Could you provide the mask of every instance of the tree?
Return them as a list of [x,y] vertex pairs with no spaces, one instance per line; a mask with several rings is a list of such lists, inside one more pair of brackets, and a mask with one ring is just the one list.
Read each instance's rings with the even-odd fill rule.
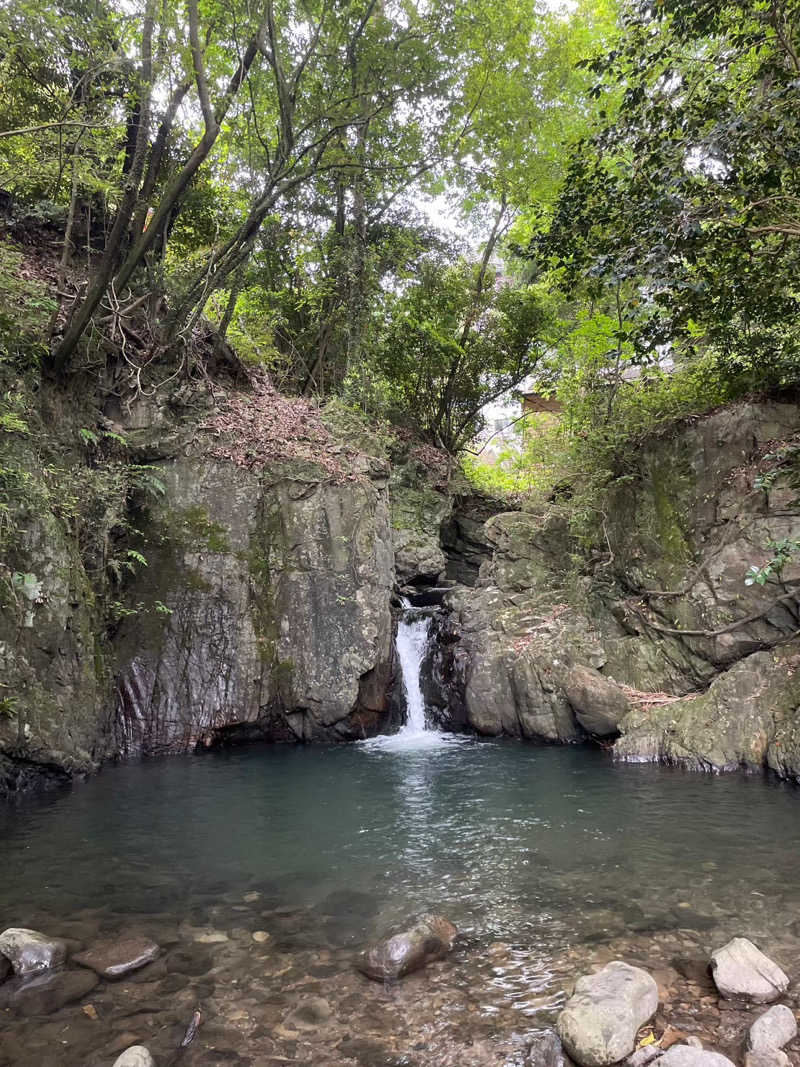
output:
[[619,284],[636,286],[638,300],[630,334],[639,360],[653,359],[663,344],[685,359],[709,350],[717,353],[731,378],[750,388],[796,381],[800,357],[796,280],[800,247],[800,195],[797,25],[800,10],[795,0],[764,3],[668,0],[662,4],[632,3],[625,10],[624,33],[618,48],[589,65],[599,78],[594,93],[599,100],[611,86],[625,85],[618,111],[599,111],[599,128],[575,147],[548,237],[532,249],[535,255],[562,268],[567,289],[605,300]]
[[515,388],[534,370],[545,349],[550,310],[544,294],[534,286],[516,287],[499,280],[486,261],[477,264],[464,260],[443,264],[439,258],[426,261],[419,277],[391,306],[375,362],[389,383],[396,417],[414,424],[431,443],[454,454],[465,447],[482,427],[484,406]]

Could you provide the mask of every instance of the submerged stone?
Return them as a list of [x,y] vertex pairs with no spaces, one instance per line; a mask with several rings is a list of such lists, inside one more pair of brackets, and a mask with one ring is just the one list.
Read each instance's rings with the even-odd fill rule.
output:
[[712,953],[711,966],[715,983],[721,995],[726,999],[743,998],[759,1003],[765,1003],[776,999],[787,990],[789,983],[788,976],[747,938],[734,938],[726,945]]
[[40,974],[22,983],[8,983],[0,995],[0,1006],[6,1006],[17,1013],[26,1016],[51,1014],[59,1010],[65,1005],[81,998],[97,986],[99,980],[96,974],[84,970],[62,971],[64,970]]
[[7,928],[0,936],[0,953],[9,960],[16,975],[34,974],[63,964],[66,959],[66,945],[64,941],[50,937],[37,931],[25,928]]
[[73,956],[74,962],[91,969],[103,977],[109,979],[119,978],[155,960],[159,953],[159,945],[147,938],[130,938],[122,940],[97,943],[88,950]]
[[451,922],[442,916],[431,915],[422,917],[408,930],[385,939],[370,947],[356,962],[356,968],[374,981],[395,980],[423,967],[429,963],[442,958],[452,949],[457,930]]
[[557,1031],[568,1054],[584,1067],[606,1067],[633,1053],[638,1029],[653,1016],[658,1006],[658,991],[656,982],[646,971],[619,961],[612,961],[597,973],[582,977],[576,984],[575,991],[558,1018]]

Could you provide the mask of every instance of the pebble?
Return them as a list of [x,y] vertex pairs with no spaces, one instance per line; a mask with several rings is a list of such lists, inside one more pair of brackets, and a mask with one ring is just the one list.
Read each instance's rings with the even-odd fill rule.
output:
[[257,930],[252,933],[252,938],[255,942],[259,943],[263,943],[268,941],[271,935],[267,932],[262,930]]

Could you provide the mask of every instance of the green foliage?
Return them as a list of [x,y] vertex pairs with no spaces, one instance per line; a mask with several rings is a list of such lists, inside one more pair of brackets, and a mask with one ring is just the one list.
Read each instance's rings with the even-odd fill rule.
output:
[[638,296],[637,306],[627,308],[628,339],[637,363],[653,362],[659,345],[669,346],[675,360],[689,361],[713,350],[720,371],[732,382],[754,391],[797,382],[800,356],[797,278],[800,249],[798,162],[798,69],[794,38],[800,12],[794,0],[763,6],[738,0],[725,4],[671,0],[656,6],[636,0],[625,7],[622,38],[613,52],[586,65],[597,76],[596,97],[625,88],[618,108],[598,111],[597,129],[574,149],[548,236],[534,248],[540,262],[560,265],[564,285],[573,296],[606,303],[621,286]]
[[30,276],[27,271],[22,250],[8,241],[0,241],[0,290],[2,297],[0,308],[0,352],[5,350],[8,355],[21,354],[33,339],[41,339],[50,316],[56,306],[47,282]]
[[458,452],[483,427],[483,406],[517,386],[535,368],[542,355],[545,334],[550,318],[550,309],[543,293],[536,286],[516,287],[500,285],[484,265],[461,261],[449,265],[434,261],[425,262],[418,278],[390,305],[374,362],[391,389],[390,413],[396,418],[411,421],[430,442],[451,452]]
[[753,565],[749,568],[744,581],[747,586],[755,584],[763,586],[772,578],[780,578],[782,572],[786,565],[792,561],[800,550],[800,540],[792,538],[782,538],[768,542],[767,549],[773,553],[769,561],[761,567]]

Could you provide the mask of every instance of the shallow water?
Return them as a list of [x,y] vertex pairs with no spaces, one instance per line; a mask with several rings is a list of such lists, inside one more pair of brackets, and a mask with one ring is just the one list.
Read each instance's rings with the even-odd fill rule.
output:
[[[203,936],[200,927],[212,926],[229,940],[204,947],[212,962],[158,1008],[170,978],[158,962],[139,974],[136,985],[102,986],[88,998],[105,1009],[93,1030],[79,1018],[82,1002],[62,1008],[44,1024],[5,1012],[0,1017],[0,1063],[46,1063],[56,1026],[73,1019],[74,1033],[52,1063],[112,1063],[108,1051],[133,1014],[145,1037],[169,1046],[192,999],[201,998],[239,1059],[218,1059],[198,1038],[191,1062],[304,1062],[303,1043],[316,1041],[334,1057],[325,1063],[415,1064],[415,1026],[426,1027],[427,1063],[449,1063],[436,1042],[469,1024],[473,1041],[532,1031],[551,1022],[575,959],[626,936],[683,951],[718,944],[737,932],[785,953],[797,946],[793,923],[800,915],[800,799],[796,789],[758,778],[700,776],[663,768],[616,765],[594,748],[540,748],[512,742],[474,742],[396,751],[357,745],[333,748],[258,748],[110,767],[89,782],[0,810],[4,874],[0,886],[0,927],[22,924],[85,941],[130,932],[151,933],[169,953]],[[358,947],[421,911],[438,910],[453,920],[464,936],[452,958],[393,993],[352,974],[349,963]],[[307,993],[325,997],[333,1008],[333,1021],[300,1031],[284,1021]],[[252,941],[255,929],[271,935],[265,947]],[[354,1027],[371,1052],[352,1046]],[[144,990],[151,1002],[127,1014]]]

